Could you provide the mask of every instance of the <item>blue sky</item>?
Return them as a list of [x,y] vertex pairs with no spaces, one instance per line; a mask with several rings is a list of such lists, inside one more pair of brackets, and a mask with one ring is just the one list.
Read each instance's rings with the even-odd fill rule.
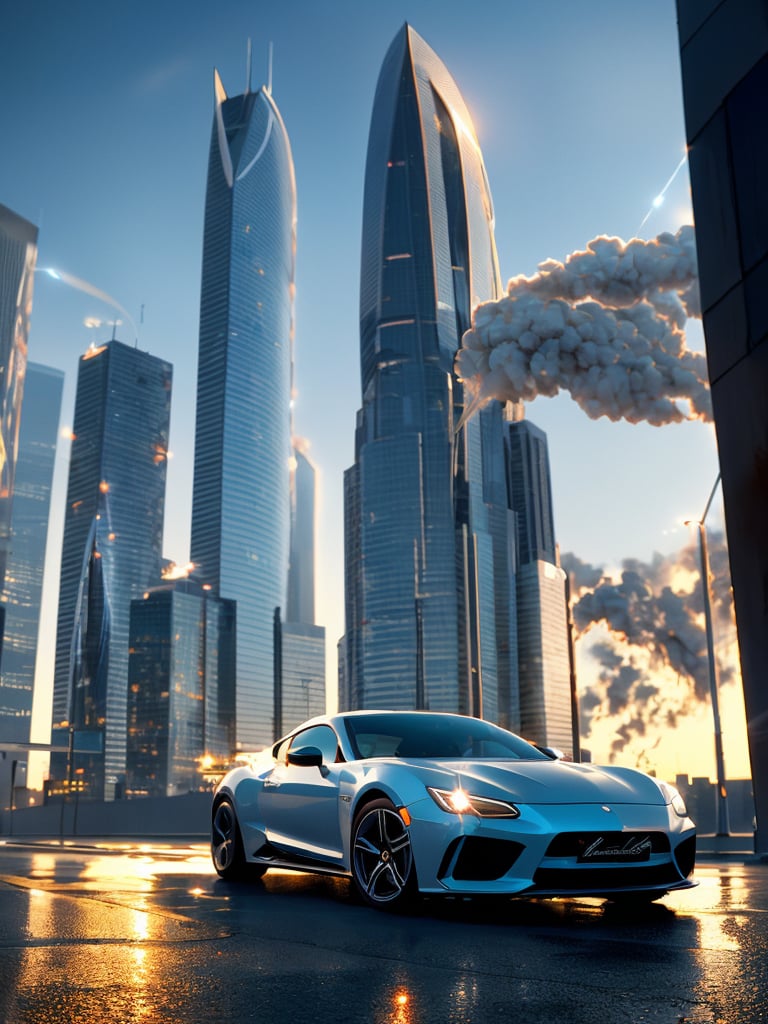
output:
[[[318,620],[327,627],[332,676],[335,672],[335,645],[343,629],[342,472],[352,462],[355,413],[360,403],[357,315],[362,193],[369,118],[380,63],[398,27],[408,20],[446,63],[473,113],[493,194],[502,278],[532,273],[546,257],[561,259],[601,233],[631,238],[683,155],[685,140],[674,1],[554,0],[367,2],[290,0],[258,5],[240,0],[186,3],[28,0],[5,11],[0,39],[0,201],[40,226],[38,267],[57,267],[110,295],[128,310],[139,328],[139,346],[175,365],[165,549],[168,556],[184,562],[188,553],[203,207],[213,100],[213,68],[217,66],[230,95],[244,88],[247,38],[253,41],[253,87],[266,80],[269,43],[273,45],[273,93],[292,141],[298,196],[296,344],[297,424],[323,477],[319,524]],[[532,402],[528,414],[549,436],[558,536],[562,549],[598,566],[674,551],[689,540],[683,518],[700,515],[717,473],[714,431],[699,422],[661,428],[589,420],[566,395]],[[63,421],[70,424],[78,358],[91,342],[103,342],[112,328],[87,328],[85,317],[111,321],[117,312],[108,305],[38,273],[36,281],[29,356],[67,372]],[[646,238],[691,221],[686,166],[642,229]],[[56,470],[59,489],[66,477],[67,451],[62,445]],[[117,337],[132,344],[135,332],[128,324],[117,328]],[[689,345],[702,348],[699,323],[689,330]],[[716,526],[721,512],[718,500],[708,520]]]

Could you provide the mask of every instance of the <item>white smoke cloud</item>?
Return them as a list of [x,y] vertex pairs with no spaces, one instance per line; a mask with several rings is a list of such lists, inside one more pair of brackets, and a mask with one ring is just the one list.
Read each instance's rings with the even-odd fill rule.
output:
[[[582,735],[587,739],[595,722],[608,718],[618,721],[611,753],[614,757],[632,741],[657,735],[660,727],[674,728],[679,719],[709,700],[709,674],[698,546],[692,543],[670,557],[656,555],[648,565],[634,558],[623,561],[620,572],[611,576],[567,553],[562,556],[562,566],[569,574],[573,596],[572,611],[578,651],[587,653],[597,666],[597,678],[579,692]],[[717,643],[718,675],[720,685],[738,680],[738,660],[727,549],[723,535],[709,532],[713,621]]]
[[683,330],[688,317],[700,315],[694,230],[686,225],[675,234],[665,233],[650,241],[599,237],[561,263],[551,259],[541,264],[534,277],[517,276],[509,281],[506,297],[478,305],[456,358],[456,371],[470,393],[465,418],[488,399],[530,401],[539,395],[552,396],[565,389],[589,416],[659,425],[691,419],[711,420],[712,414],[705,355],[687,349]]

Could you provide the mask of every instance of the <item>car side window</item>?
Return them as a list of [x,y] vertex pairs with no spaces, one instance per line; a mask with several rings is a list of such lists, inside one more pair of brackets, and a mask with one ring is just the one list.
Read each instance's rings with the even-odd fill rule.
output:
[[290,745],[291,749],[314,745],[322,751],[324,763],[332,764],[337,760],[338,748],[338,739],[333,729],[325,725],[317,725],[304,730],[296,735]]

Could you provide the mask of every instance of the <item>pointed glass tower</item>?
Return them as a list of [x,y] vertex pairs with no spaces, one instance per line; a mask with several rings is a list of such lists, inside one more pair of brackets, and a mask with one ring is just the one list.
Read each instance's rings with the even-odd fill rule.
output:
[[479,145],[467,107],[444,64],[412,28],[405,24],[389,48],[379,76],[370,129],[364,196],[360,310],[362,408],[358,415],[355,462],[345,476],[345,571],[347,628],[341,651],[340,703],[344,707],[428,708],[468,713],[506,721],[510,690],[515,684],[514,514],[508,509],[502,407],[494,402],[457,430],[464,403],[463,391],[453,372],[453,359],[476,303],[500,295],[491,198]]
[[290,416],[296,204],[293,163],[287,133],[268,86],[228,98],[218,73],[214,73],[215,105],[208,168],[203,253],[191,553],[199,578],[221,597],[236,600],[236,742],[239,749],[260,747],[273,740],[273,621],[276,608],[285,608],[289,562],[291,425]]

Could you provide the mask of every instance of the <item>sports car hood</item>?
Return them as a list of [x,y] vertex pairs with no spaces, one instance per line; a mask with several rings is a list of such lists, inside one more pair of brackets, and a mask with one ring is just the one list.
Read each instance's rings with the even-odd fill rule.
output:
[[432,762],[431,767],[456,776],[462,787],[479,795],[497,796],[528,804],[591,803],[640,804],[665,804],[665,798],[653,779],[632,769],[603,767],[559,761],[494,762],[445,760],[440,762]]

